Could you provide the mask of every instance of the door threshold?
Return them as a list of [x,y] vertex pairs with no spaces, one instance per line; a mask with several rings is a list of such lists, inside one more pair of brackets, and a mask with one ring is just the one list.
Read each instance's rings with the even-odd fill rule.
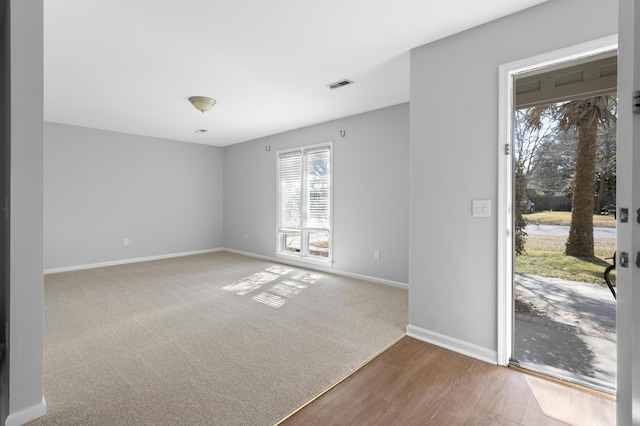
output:
[[521,362],[511,359],[508,367],[516,369],[524,373],[530,374],[591,393],[595,394],[614,401],[616,400],[616,389],[615,385],[598,379],[571,372],[566,371],[546,365],[528,362]]

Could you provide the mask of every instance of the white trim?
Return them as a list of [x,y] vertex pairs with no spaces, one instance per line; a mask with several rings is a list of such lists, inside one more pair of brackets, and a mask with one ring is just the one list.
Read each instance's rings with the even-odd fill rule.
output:
[[498,122],[499,130],[498,147],[499,151],[498,172],[499,179],[498,186],[498,303],[498,334],[497,359],[499,365],[508,365],[513,349],[513,303],[512,226],[513,222],[512,201],[512,168],[511,161],[506,160],[512,158],[513,153],[508,156],[504,155],[504,148],[507,143],[513,150],[512,135],[513,85],[513,77],[518,74],[604,53],[617,49],[618,35],[613,35],[540,55],[501,65],[499,69],[499,113]]
[[227,252],[274,262],[286,264],[299,267],[351,278],[358,279],[371,282],[405,289],[409,288],[409,284],[366,275],[336,270],[331,268],[323,267],[321,265],[305,263],[302,259],[298,260],[289,260],[276,257],[265,256],[233,249],[225,248],[223,250]]
[[333,260],[325,260],[319,257],[304,256],[293,254],[288,254],[284,253],[276,252],[276,257],[283,262],[294,262],[311,266],[325,267],[329,267],[333,265]]
[[510,152],[513,148],[512,137],[512,121],[511,112],[513,108],[513,77],[510,66],[501,65],[499,69],[499,78],[498,157],[498,177],[498,248],[497,252],[498,270],[498,291],[497,312],[498,316],[497,345],[497,363],[504,366],[508,364],[512,349],[513,322],[510,314],[513,309],[513,286],[509,284],[513,275],[512,255],[513,251],[513,241],[512,237],[513,227],[512,200],[512,181],[510,177],[512,173],[512,162],[513,154],[505,155],[505,146],[508,145]]
[[222,248],[214,248],[212,249],[208,249],[185,252],[175,253],[160,255],[136,258],[125,259],[105,262],[72,266],[66,267],[44,269],[44,275],[48,274],[80,270],[102,267],[149,261],[185,256],[201,254],[222,251]]
[[35,405],[26,408],[15,413],[10,414],[5,421],[5,426],[20,426],[39,418],[45,416],[47,412],[47,407],[44,396],[42,396],[42,401]]
[[497,362],[497,352],[477,345],[424,329],[410,324],[407,327],[406,334],[410,337],[445,348],[464,355],[495,365]]
[[366,275],[335,270],[322,265],[328,261],[318,261],[318,263],[311,263],[307,261],[310,259],[284,259],[277,257],[273,257],[265,256],[243,251],[225,248],[216,248],[210,249],[170,254],[138,258],[126,259],[114,261],[89,264],[58,268],[45,269],[43,274],[49,274],[61,272],[65,272],[103,267],[156,260],[222,251],[275,262],[286,264],[333,274],[372,282],[400,288],[409,289],[409,284]]

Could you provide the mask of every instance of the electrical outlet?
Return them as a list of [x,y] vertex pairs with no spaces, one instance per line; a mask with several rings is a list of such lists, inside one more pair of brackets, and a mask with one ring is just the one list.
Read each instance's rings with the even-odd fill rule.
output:
[[129,246],[130,242],[128,238],[124,238],[123,245],[125,246]]
[[249,239],[248,233],[245,233],[244,235],[244,239],[247,240],[248,240],[248,237]]
[[376,249],[375,251],[374,249],[374,259],[376,260],[380,260],[381,258],[381,254],[380,250]]

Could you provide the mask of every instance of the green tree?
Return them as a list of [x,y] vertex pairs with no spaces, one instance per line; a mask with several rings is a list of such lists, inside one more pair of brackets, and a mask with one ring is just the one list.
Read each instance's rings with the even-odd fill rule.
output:
[[[611,126],[600,130],[598,138],[598,144],[596,152],[596,164],[595,187],[596,198],[595,199],[595,212],[598,212],[615,210],[616,190],[616,172],[617,168],[616,159],[616,127],[615,122]],[[615,111],[612,111],[615,117]]]
[[[530,108],[525,117],[525,126],[534,129],[549,125],[546,118],[553,115],[558,124],[558,129],[563,131],[567,136],[577,132],[577,138],[572,177],[566,180],[567,184],[573,180],[572,187],[566,189],[572,196],[572,215],[569,235],[565,248],[565,254],[573,256],[593,257],[593,217],[595,206],[594,202],[596,190],[596,157],[599,129],[606,129],[616,122],[616,97],[612,95],[603,95]],[[608,167],[601,170],[611,173],[610,163]],[[605,186],[608,177],[604,176]]]
[[573,190],[571,223],[567,242],[565,246],[565,254],[571,256],[594,257],[593,238],[594,195],[596,164],[596,151],[599,126],[607,127],[617,120],[612,112],[612,107],[615,103],[615,98],[607,95],[569,101],[559,106],[559,128],[564,131],[577,130],[578,136],[576,152],[574,185]]
[[514,237],[514,251],[517,256],[525,254],[525,247],[527,235],[525,228],[527,223],[524,214],[530,212],[528,211],[527,196],[527,178],[524,170],[524,166],[522,161],[516,159],[514,164],[515,178],[515,210]]
[[[529,185],[537,189],[567,192],[565,189],[569,180],[572,184],[567,193],[572,194],[573,177],[575,164],[575,155],[577,139],[575,132],[564,132],[558,131],[554,139],[546,142],[542,148],[540,155],[536,155],[537,166],[530,175],[527,175]],[[553,124],[557,129],[557,120]],[[570,199],[572,195],[567,195]]]

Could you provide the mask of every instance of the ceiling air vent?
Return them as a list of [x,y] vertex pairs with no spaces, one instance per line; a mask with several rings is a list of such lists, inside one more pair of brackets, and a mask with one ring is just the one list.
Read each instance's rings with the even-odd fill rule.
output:
[[348,85],[353,84],[353,82],[349,80],[345,79],[328,85],[328,87],[332,90]]

